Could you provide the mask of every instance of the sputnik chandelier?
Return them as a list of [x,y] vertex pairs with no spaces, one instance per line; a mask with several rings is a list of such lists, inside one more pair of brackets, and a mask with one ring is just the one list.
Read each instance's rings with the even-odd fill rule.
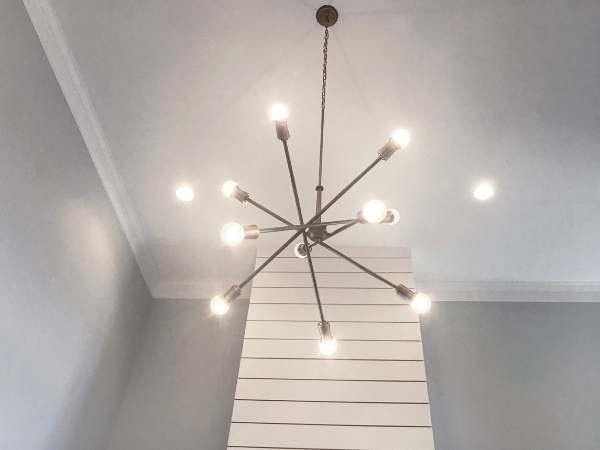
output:
[[[319,346],[321,353],[327,355],[335,353],[337,346],[330,323],[325,317],[319,292],[318,280],[314,268],[311,252],[316,245],[321,246],[338,257],[347,261],[383,283],[393,288],[398,295],[407,299],[413,310],[419,314],[427,312],[431,306],[431,299],[425,294],[416,292],[402,284],[395,283],[376,273],[325,242],[325,241],[357,224],[396,224],[400,218],[397,210],[387,208],[385,204],[378,200],[368,201],[353,219],[322,221],[323,214],[380,162],[389,160],[394,153],[407,147],[410,142],[410,134],[404,129],[398,129],[392,133],[390,139],[379,149],[376,159],[372,162],[327,203],[322,206],[322,196],[324,189],[322,181],[323,140],[324,132],[329,28],[337,22],[338,12],[333,6],[325,5],[318,9],[316,16],[318,23],[324,27],[323,64],[318,180],[316,188],[316,214],[308,220],[304,220],[302,212],[288,145],[290,135],[287,122],[288,110],[284,105],[276,104],[270,110],[271,119],[274,123],[277,137],[282,143],[298,217],[298,224],[292,223],[251,198],[249,193],[243,190],[233,181],[226,181],[222,187],[222,194],[226,197],[233,198],[244,204],[251,204],[285,225],[277,227],[261,228],[255,225],[242,225],[230,222],[222,227],[221,236],[224,243],[233,247],[248,239],[257,239],[261,234],[286,231],[294,231],[293,235],[288,239],[268,258],[242,281],[211,300],[211,311],[217,315],[223,315],[229,310],[231,302],[240,296],[241,289],[262,271],[281,253],[299,237],[303,240],[295,245],[294,252],[297,257],[306,259],[310,273],[320,320],[318,327],[321,336]],[[338,227],[330,231],[329,227]]]

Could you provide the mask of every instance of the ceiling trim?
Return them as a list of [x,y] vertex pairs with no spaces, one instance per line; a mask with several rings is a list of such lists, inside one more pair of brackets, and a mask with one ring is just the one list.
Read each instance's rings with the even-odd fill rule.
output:
[[113,155],[83,81],[77,64],[67,44],[61,25],[49,0],[22,0],[44,50],[86,145],[89,153],[122,227],[149,290],[153,296],[158,282],[158,267],[150,252],[139,220],[114,161]]
[[501,280],[497,281],[451,281],[417,280],[417,286],[422,290],[430,293],[433,299],[439,301],[463,301],[486,302],[600,302],[600,283],[594,282],[550,282]]

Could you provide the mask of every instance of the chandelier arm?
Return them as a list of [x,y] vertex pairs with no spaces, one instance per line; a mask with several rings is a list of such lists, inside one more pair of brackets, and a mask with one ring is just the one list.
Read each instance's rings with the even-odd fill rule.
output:
[[[304,227],[304,222],[298,193],[292,164],[287,142],[287,140],[282,140],[285,155],[296,207],[299,221],[302,227],[302,235],[305,247],[308,248],[308,240],[306,230]],[[325,319],[322,306],[317,282],[311,255],[307,251],[307,260],[310,271],[314,291],[321,320],[321,322],[325,322]]]
[[364,266],[348,256],[336,249],[321,241],[317,243],[322,246],[331,252],[335,254],[349,262],[368,274],[396,290],[398,285],[390,281],[368,268]]
[[[259,228],[259,233],[270,233],[282,231],[286,231],[308,229],[313,228],[320,227],[324,225],[346,225],[353,222],[357,223],[358,221],[355,219],[347,219],[343,220],[340,220],[309,224],[299,225],[292,225],[276,227]],[[333,232],[337,234],[337,230]]]
[[[305,225],[309,225],[313,223],[351,188],[361,179],[374,167],[383,159],[379,156],[371,163],[332,199],[324,206],[322,210],[310,219]],[[270,256],[267,260],[252,272],[242,281],[238,285],[241,289],[247,284],[266,267],[296,239],[304,232],[300,230],[295,233]]]
[[353,226],[358,223],[359,223],[357,219],[352,219],[352,221],[347,223],[344,225],[338,228],[328,235],[322,239],[321,240],[317,240],[310,244],[308,248],[311,249],[315,246],[332,237]]
[[248,197],[246,201],[264,212],[278,220],[283,223],[289,226],[292,226],[293,224],[277,214],[266,207],[253,200],[252,198]]

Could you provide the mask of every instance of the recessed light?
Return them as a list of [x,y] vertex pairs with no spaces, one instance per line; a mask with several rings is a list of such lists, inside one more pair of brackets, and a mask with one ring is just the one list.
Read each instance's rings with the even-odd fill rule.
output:
[[472,195],[478,200],[482,201],[486,201],[492,198],[495,194],[495,190],[493,186],[488,182],[480,182],[476,187]]
[[194,193],[193,189],[189,186],[185,185],[178,187],[176,191],[176,195],[179,200],[183,202],[189,202],[193,200],[194,198]]

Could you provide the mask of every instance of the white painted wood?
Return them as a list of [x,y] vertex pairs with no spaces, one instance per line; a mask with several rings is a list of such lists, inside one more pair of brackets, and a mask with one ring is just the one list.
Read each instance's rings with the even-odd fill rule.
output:
[[[407,304],[406,300],[396,294],[392,288],[362,289],[324,288],[320,287],[320,294],[323,304],[332,304],[337,303],[346,304],[350,303],[367,304],[378,304],[382,303],[391,304]],[[286,287],[274,288],[259,288],[254,286],[252,289],[251,303],[308,303],[315,304],[315,299],[314,292],[312,287],[298,288],[290,288]]]
[[[396,247],[336,247],[336,249],[353,258],[365,257],[380,258],[411,258],[410,249],[406,248]],[[257,257],[270,257],[277,246],[271,246],[267,244],[263,244],[257,248]],[[310,256],[317,257],[331,257],[336,255],[320,246],[315,246]],[[290,257],[295,258],[293,250],[293,246],[290,246],[279,255],[281,257]]]
[[[418,315],[407,305],[323,305],[324,313],[328,321],[384,322],[418,322]],[[249,307],[247,320],[273,320],[296,321],[319,321],[319,315],[316,305],[304,304],[258,304],[252,303]]]
[[315,402],[259,401],[237,400],[234,402],[232,422],[250,422],[304,424],[364,425],[407,426],[432,426],[428,404],[374,404]]
[[350,360],[304,360],[292,359],[288,360],[274,359],[241,359],[239,373],[239,378],[271,378],[294,379],[322,379],[343,380],[347,379],[368,380],[415,381],[425,381],[425,370],[423,361],[372,361]]
[[[360,341],[340,341],[334,359],[370,359],[393,360],[423,360],[422,342]],[[328,359],[319,353],[319,340],[252,340],[246,339],[243,346],[242,357],[249,358],[297,358]]]
[[[433,450],[433,444],[419,318],[395,291],[368,275],[359,272],[343,259],[327,256],[320,249],[313,254],[325,317],[332,323],[332,331],[338,342],[338,350],[333,356],[325,357],[319,353],[318,310],[306,261],[288,257],[277,258],[268,269],[254,280],[250,301],[228,448],[311,449],[361,450],[372,449],[389,449]],[[341,249],[394,282],[414,286],[409,253],[406,249],[355,249]],[[257,260],[257,266],[265,260],[263,253]]]
[[344,449],[399,450],[434,450],[432,428],[394,427],[325,426],[304,425],[249,424],[241,423],[232,423],[229,438],[229,446],[248,446],[294,448],[294,447],[316,449]]
[[[412,263],[410,258],[355,258],[356,261],[374,271],[383,273],[388,272],[412,272]],[[313,265],[316,272],[361,272],[361,270],[352,264],[340,258],[332,257],[325,258],[321,257],[313,259]],[[267,272],[308,272],[309,268],[306,260],[293,257],[276,258],[269,264],[265,270]],[[259,266],[268,258],[257,258],[255,267]]]
[[[328,272],[316,274],[316,278],[320,287],[366,288],[376,288],[387,287],[386,284],[366,273],[334,273]],[[310,273],[306,272],[292,272],[288,273],[274,272],[266,272],[258,275],[253,282],[253,287],[312,287],[312,281]],[[384,274],[384,277],[396,285],[401,283],[410,288],[414,288],[414,281],[412,273],[394,273],[392,274]]]
[[419,382],[397,382],[363,381],[308,380],[274,380],[252,379],[239,379],[236,391],[236,399],[290,400],[353,402],[362,403],[366,402],[401,403],[428,403],[427,383]]
[[[420,323],[400,323],[346,322],[331,322],[337,340],[341,341],[345,339],[362,340],[421,340]],[[245,340],[256,338],[307,339],[319,339],[319,333],[315,322],[291,322],[269,321],[251,321],[246,323]]]

